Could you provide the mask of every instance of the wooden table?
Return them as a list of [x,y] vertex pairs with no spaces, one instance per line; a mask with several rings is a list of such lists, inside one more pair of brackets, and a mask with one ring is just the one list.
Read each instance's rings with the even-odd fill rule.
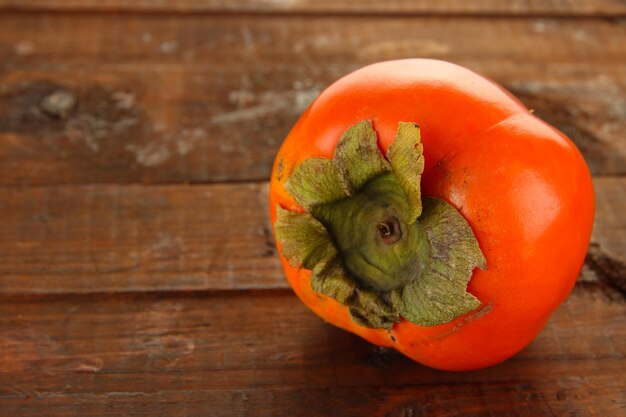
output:
[[[305,0],[299,1],[87,0],[0,0],[0,416],[154,416],[625,416],[626,407],[626,3],[618,0],[540,1],[371,1]],[[579,145],[595,177],[597,212],[593,242],[578,285],[535,342],[518,356],[498,366],[477,372],[447,373],[428,369],[324,323],[306,309],[286,286],[273,243],[266,205],[271,162],[284,135],[312,99],[332,81],[364,64],[415,55],[454,61],[488,76],[510,89],[541,117],[557,126]]]

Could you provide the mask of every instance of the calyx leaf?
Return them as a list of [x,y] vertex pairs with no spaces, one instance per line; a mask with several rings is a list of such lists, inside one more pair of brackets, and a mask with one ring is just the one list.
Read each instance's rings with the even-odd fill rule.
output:
[[356,295],[348,306],[351,317],[355,322],[365,327],[391,329],[395,323],[401,320],[398,311],[394,305],[383,297],[386,297],[378,292],[358,289],[356,289]]
[[486,262],[472,231],[466,220],[452,205],[441,199],[435,198],[424,198],[424,211],[420,219],[430,245],[430,261],[419,279],[413,281],[401,288],[392,292],[391,298],[403,317],[416,324],[430,326],[445,323],[478,307],[481,303],[473,295],[467,292],[467,286],[475,267],[486,268]]
[[344,190],[343,181],[340,173],[331,160],[324,158],[310,158],[299,164],[286,182],[285,187],[300,205],[309,212],[314,206],[338,200],[347,197],[348,193]]
[[281,245],[283,255],[289,262],[292,267],[300,265],[307,269],[312,269],[320,262],[336,256],[337,252],[332,240],[324,226],[310,215],[303,213],[298,213],[283,209],[277,205],[277,219],[275,223],[276,236]]
[[393,172],[407,195],[411,212],[409,223],[413,223],[421,214],[422,210],[421,199],[421,188],[420,186],[421,178],[424,168],[423,146],[421,143],[420,130],[418,125],[414,123],[400,122],[398,125],[398,129],[395,137],[387,152],[387,157],[390,161]]
[[357,286],[353,279],[349,276],[340,259],[336,256],[318,263],[313,269],[311,276],[311,285],[313,290],[324,294],[334,299],[343,304],[346,304],[356,291]]
[[333,161],[342,178],[345,188],[349,195],[353,195],[359,191],[369,181],[377,176],[389,171],[391,167],[388,161],[384,158],[379,149],[377,143],[377,136],[370,121],[363,121],[349,128],[342,136],[336,147],[334,154]]

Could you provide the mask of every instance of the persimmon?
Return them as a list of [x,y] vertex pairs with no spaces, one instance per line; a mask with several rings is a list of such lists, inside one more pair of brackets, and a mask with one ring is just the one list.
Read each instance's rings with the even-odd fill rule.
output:
[[359,335],[378,346],[391,347],[425,365],[446,370],[471,370],[499,363],[527,347],[571,290],[583,265],[593,223],[594,201],[591,176],[582,156],[569,138],[539,119],[503,88],[467,69],[444,61],[413,59],[377,63],[351,73],[332,84],[306,110],[289,133],[277,154],[270,183],[270,213],[286,277],[298,297],[325,321]]

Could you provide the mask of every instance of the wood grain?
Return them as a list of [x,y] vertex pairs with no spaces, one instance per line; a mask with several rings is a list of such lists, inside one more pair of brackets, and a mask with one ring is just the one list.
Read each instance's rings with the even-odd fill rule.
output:
[[[420,56],[449,60],[469,67],[508,87],[538,114],[568,134],[583,151],[594,174],[626,174],[625,110],[626,68],[626,26],[611,20],[508,19],[391,17],[267,16],[262,19],[252,16],[190,15],[181,20],[180,16],[52,13],[5,13],[0,16],[0,184],[44,184],[141,182],[150,183],[179,182],[256,181],[267,179],[274,156],[287,131],[307,105],[331,82],[363,65],[382,60]],[[42,103],[57,92],[74,98],[62,108],[46,108]]]
[[219,0],[162,0],[156,1],[142,0],[0,0],[0,9],[31,11],[42,10],[69,11],[188,13],[296,13],[311,14],[315,13],[350,14],[397,14],[415,13],[433,15],[454,15],[459,14],[476,16],[491,15],[533,16],[538,15],[563,16],[624,16],[626,12],[626,5],[618,0],[556,0],[504,2],[495,0],[479,0],[470,2],[454,0],[441,0],[436,2],[425,0],[393,0],[384,2],[373,0],[345,0],[341,1],[321,0],[235,0],[231,1]]
[[599,244],[602,248],[612,256],[620,259],[626,261],[626,224],[626,179],[622,177],[618,178],[594,178],[596,206],[596,220],[593,233],[592,240]]
[[[473,1],[353,0],[0,0],[0,416],[59,416],[310,416],[461,417],[525,416],[622,417],[626,409],[626,140],[626,2],[619,0]],[[377,348],[316,318],[287,287],[274,246],[267,210],[267,181],[275,152],[296,118],[326,86],[354,69],[377,61],[417,56],[454,61],[496,80],[578,144],[596,178],[596,221],[589,253],[577,286],[533,344],[514,358],[496,367],[474,372],[445,373],[423,367],[392,351]]]
[[104,415],[233,416],[248,415],[267,416],[284,415],[315,416],[340,414],[347,416],[452,416],[531,415],[620,416],[626,406],[624,373],[626,369],[626,303],[609,300],[601,293],[577,287],[530,348],[501,365],[476,372],[448,373],[427,369],[391,351],[379,349],[358,338],[328,325],[311,313],[288,291],[239,292],[93,297],[68,297],[4,300],[0,305],[0,397],[5,415]]
[[[0,188],[0,262],[0,294],[26,294],[209,290],[287,288],[274,246],[267,208],[267,183],[246,184],[175,186],[108,185]],[[623,238],[626,231],[626,178],[601,178],[595,180],[597,212],[593,241],[599,252],[618,262],[625,263],[626,243]],[[606,271],[591,263],[583,272],[582,280],[590,283],[605,282],[610,286],[612,281]]]
[[273,242],[269,221],[266,184],[235,184],[206,186],[84,186],[9,188],[0,189],[1,236],[0,247],[0,293],[95,292],[121,291],[268,288],[285,286]]

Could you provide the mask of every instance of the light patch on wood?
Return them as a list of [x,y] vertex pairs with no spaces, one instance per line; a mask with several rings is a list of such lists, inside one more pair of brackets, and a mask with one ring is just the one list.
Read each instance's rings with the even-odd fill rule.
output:
[[160,51],[166,54],[169,54],[173,53],[177,51],[179,47],[179,44],[177,40],[170,40],[164,42],[160,44]]
[[135,97],[134,93],[130,92],[122,91],[119,91],[112,93],[111,97],[114,101],[116,103],[116,107],[119,109],[127,110],[132,108],[135,103]]
[[186,155],[193,150],[196,144],[207,137],[207,131],[201,128],[194,129],[184,129],[178,134],[170,131],[166,131],[157,136],[154,140],[144,144],[130,144],[126,145],[125,150],[133,154],[137,163],[145,167],[152,167],[157,166],[169,160],[175,154],[182,156]]
[[67,371],[83,373],[96,373],[100,371],[103,367],[104,363],[102,359],[98,357],[88,357],[90,356],[76,359],[71,358],[66,362],[58,365],[53,368],[55,372],[63,371]]
[[286,94],[282,93],[272,93],[268,92],[261,96],[258,104],[252,106],[240,108],[233,111],[217,114],[211,117],[210,121],[214,124],[229,124],[253,120],[286,110],[291,103]]
[[182,258],[184,259],[185,255],[185,244],[180,236],[173,236],[167,233],[160,233],[157,241],[156,241],[141,252],[141,258],[145,261],[155,260],[159,259]]
[[172,301],[167,302],[155,302],[145,311],[138,313],[133,322],[132,329],[134,336],[140,342],[149,336],[161,335],[170,332],[176,325],[181,317],[181,313],[184,307],[182,303]]
[[23,56],[25,55],[29,55],[34,52],[35,48],[33,43],[29,41],[21,41],[16,44],[14,48],[16,53]]
[[241,33],[244,44],[248,54],[253,56],[256,55],[256,47],[255,43],[254,36],[248,27],[243,26],[241,30]]
[[291,114],[300,114],[321,92],[317,89],[271,92],[266,92],[258,95],[258,103],[247,107],[242,107],[241,104],[250,102],[250,92],[245,93],[240,90],[235,90],[229,94],[230,100],[238,102],[238,108],[232,111],[216,114],[211,117],[210,121],[214,124],[228,124],[251,121],[258,121],[259,118],[267,117],[274,114],[283,112]]
[[145,349],[149,359],[158,361],[161,366],[168,367],[174,367],[183,358],[192,354],[195,349],[195,344],[193,340],[187,337],[179,335],[157,335],[159,336],[149,337],[142,341],[141,349]]
[[168,160],[170,156],[170,152],[166,144],[157,142],[150,142],[146,145],[140,145],[130,144],[125,147],[126,150],[134,154],[136,158],[136,162],[145,167],[150,167],[159,165]]

